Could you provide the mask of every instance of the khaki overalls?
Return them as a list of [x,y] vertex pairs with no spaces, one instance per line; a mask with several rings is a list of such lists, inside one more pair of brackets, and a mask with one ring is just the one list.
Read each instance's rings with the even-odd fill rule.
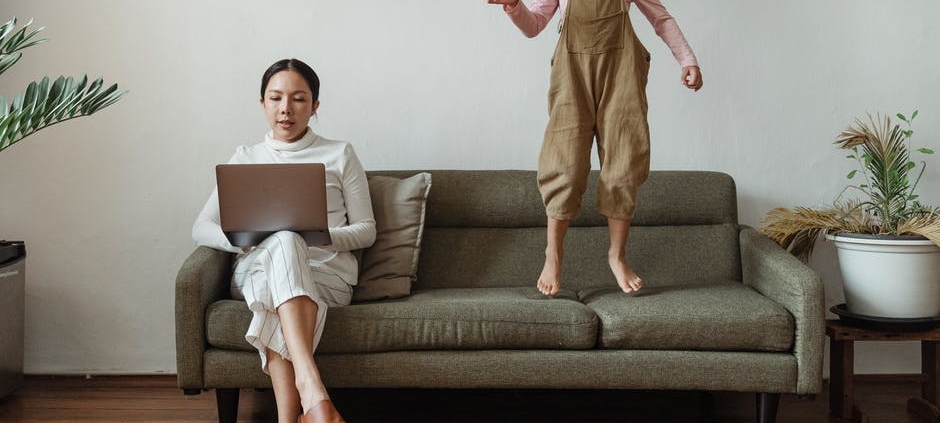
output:
[[607,217],[630,220],[634,213],[637,188],[645,181],[649,172],[649,136],[646,89],[650,59],[649,53],[635,35],[629,16],[627,0],[570,0],[559,40],[553,57],[549,96],[549,121],[539,159],[538,181],[548,217],[560,220],[570,220],[578,215],[590,168],[590,156],[595,135],[597,139],[600,170],[597,198],[597,210]]

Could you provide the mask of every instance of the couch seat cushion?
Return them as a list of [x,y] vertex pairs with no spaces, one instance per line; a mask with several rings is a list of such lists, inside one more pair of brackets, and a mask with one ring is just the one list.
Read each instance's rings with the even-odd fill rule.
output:
[[[557,299],[542,296],[534,287],[516,288],[467,288],[416,290],[408,298],[355,304],[329,310],[318,353],[353,353],[410,350],[461,349],[474,350],[497,349],[588,349],[594,347],[597,339],[598,321],[594,311],[577,301],[574,293],[565,290]],[[252,317],[243,301],[224,300],[211,304],[207,312],[208,342],[215,347],[248,351],[254,350],[243,338]]]
[[318,352],[329,353],[372,352],[410,350],[464,349],[471,350],[498,349],[586,349],[594,347],[597,337],[598,320],[592,310],[576,300],[575,295],[569,291],[567,296],[553,299],[543,296],[534,288],[507,287],[503,288],[454,288],[415,290],[410,297],[397,300],[362,303],[330,310]]
[[252,315],[244,300],[220,300],[209,305],[206,312],[206,319],[207,341],[209,345],[218,348],[245,351],[258,351],[246,341],[245,337]]
[[792,348],[795,326],[792,315],[783,307],[741,283],[729,282],[725,283],[654,287],[646,287],[637,294],[623,294],[617,287],[585,290],[580,293],[583,302],[596,311],[601,323],[599,342],[600,348],[615,349],[724,350],[729,351],[788,351]]

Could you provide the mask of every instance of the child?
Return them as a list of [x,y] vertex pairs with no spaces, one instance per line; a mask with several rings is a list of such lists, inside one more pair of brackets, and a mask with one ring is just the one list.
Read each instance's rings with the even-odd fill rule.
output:
[[540,33],[559,8],[563,19],[560,28],[560,37],[553,56],[549,95],[549,119],[538,163],[538,183],[548,217],[546,259],[536,287],[545,295],[556,296],[559,292],[564,239],[569,223],[579,212],[590,166],[590,153],[596,136],[601,169],[598,186],[598,211],[608,217],[610,240],[608,261],[620,288],[627,293],[639,290],[643,283],[625,260],[625,246],[635,209],[636,191],[649,174],[649,132],[647,118],[646,86],[651,56],[635,35],[628,12],[630,3],[634,3],[652,24],[656,32],[670,48],[682,68],[681,83],[697,92],[703,84],[696,58],[675,21],[659,0],[534,0],[529,8],[519,0],[486,0],[490,4],[501,4],[516,26],[530,39]]

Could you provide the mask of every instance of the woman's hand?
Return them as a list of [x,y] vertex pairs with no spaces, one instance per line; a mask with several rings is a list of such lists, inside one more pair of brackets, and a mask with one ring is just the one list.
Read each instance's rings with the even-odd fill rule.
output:
[[487,0],[488,5],[489,4],[499,4],[504,6],[506,10],[511,10],[513,9],[519,4],[520,0]]
[[683,67],[681,80],[682,84],[691,89],[698,91],[703,86],[703,82],[701,72],[699,66],[687,66]]

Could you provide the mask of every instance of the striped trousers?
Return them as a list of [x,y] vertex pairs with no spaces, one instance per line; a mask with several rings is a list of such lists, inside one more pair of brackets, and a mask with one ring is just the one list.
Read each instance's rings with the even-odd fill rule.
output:
[[291,361],[290,353],[285,342],[277,309],[281,304],[295,297],[307,296],[318,305],[313,345],[315,351],[322,334],[328,308],[349,305],[353,289],[337,275],[318,270],[310,264],[306,242],[297,233],[282,231],[270,236],[249,253],[240,255],[236,260],[231,287],[232,298],[244,299],[253,315],[249,328],[245,336],[246,340],[258,350],[261,357],[263,371],[267,372],[267,348]]

